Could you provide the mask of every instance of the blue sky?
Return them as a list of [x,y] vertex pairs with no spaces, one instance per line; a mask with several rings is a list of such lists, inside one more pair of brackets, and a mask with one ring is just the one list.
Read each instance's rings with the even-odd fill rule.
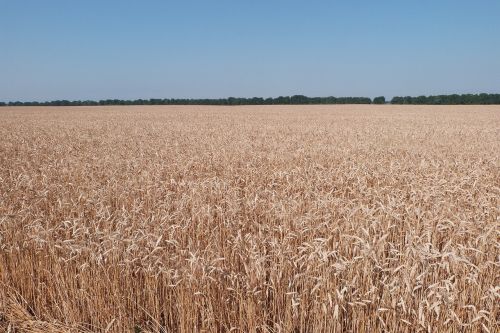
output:
[[384,96],[459,93],[500,92],[500,1],[425,1],[278,1],[138,1],[0,0],[0,101],[31,100],[124,98],[201,98],[271,96],[302,94],[310,96]]

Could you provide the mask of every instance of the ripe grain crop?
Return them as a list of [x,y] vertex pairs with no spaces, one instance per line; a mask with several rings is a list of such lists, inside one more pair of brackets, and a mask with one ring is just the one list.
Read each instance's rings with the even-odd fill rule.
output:
[[11,332],[499,332],[500,316],[500,168],[500,108],[496,106],[263,106],[217,107],[188,106],[0,108],[0,329]]

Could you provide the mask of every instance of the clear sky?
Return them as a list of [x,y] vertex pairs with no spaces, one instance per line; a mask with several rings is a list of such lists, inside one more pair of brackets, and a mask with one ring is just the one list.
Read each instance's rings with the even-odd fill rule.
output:
[[310,96],[384,96],[459,93],[500,93],[500,0],[370,1],[281,1],[277,0],[257,1],[218,0],[193,1],[31,0],[0,0],[0,101],[72,99],[201,98],[271,96],[302,94]]

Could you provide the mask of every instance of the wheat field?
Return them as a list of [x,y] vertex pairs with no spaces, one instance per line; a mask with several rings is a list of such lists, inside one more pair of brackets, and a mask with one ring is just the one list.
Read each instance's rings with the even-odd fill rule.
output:
[[7,332],[499,332],[500,325],[500,106],[339,106],[252,106],[230,107],[190,106],[32,107],[0,107],[0,330]]

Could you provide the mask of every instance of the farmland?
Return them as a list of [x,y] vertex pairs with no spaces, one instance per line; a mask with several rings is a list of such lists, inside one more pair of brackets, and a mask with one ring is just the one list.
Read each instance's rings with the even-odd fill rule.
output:
[[106,106],[84,107],[2,107],[0,111],[0,329],[16,332],[345,332],[498,332],[500,308],[500,106],[301,105],[293,106]]

